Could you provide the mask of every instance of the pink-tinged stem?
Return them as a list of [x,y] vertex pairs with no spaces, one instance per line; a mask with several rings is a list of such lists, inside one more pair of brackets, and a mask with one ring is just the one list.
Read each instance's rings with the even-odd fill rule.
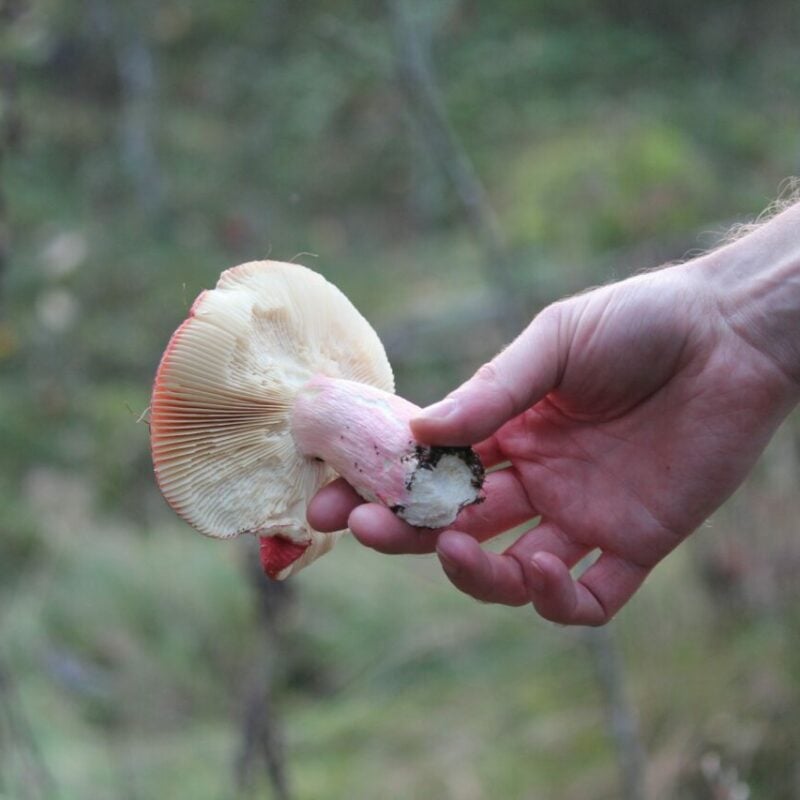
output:
[[452,523],[461,507],[481,500],[483,469],[476,454],[469,448],[426,447],[414,441],[408,421],[419,412],[419,407],[397,396],[364,384],[316,375],[301,389],[296,398],[292,418],[292,433],[299,450],[307,457],[322,459],[351,484],[363,498],[385,505],[412,524],[427,527],[440,527]]

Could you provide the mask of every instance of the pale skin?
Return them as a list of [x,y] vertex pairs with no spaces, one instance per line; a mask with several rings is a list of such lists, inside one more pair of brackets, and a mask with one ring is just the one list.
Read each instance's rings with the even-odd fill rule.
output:
[[[411,424],[416,438],[430,444],[474,444],[487,466],[497,466],[487,479],[485,503],[465,509],[449,529],[433,532],[410,527],[381,506],[364,503],[342,479],[320,490],[308,509],[309,522],[320,531],[349,527],[360,542],[382,553],[436,553],[453,586],[481,601],[518,606],[531,603],[542,617],[562,624],[601,625],[609,621],[641,585],[652,569],[711,515],[742,482],[780,423],[800,400],[800,204],[795,204],[738,241],[690,262],[650,272],[560,301],[538,314],[516,340],[443,401],[424,410]],[[524,532],[501,554],[486,551],[480,543],[521,524]],[[571,569],[591,552],[600,555],[578,576]]]

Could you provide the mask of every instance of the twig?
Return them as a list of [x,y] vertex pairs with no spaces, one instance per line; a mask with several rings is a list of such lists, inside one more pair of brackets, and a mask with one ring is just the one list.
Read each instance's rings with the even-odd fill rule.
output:
[[645,757],[638,729],[636,714],[630,702],[626,688],[625,671],[619,649],[613,637],[612,629],[609,625],[598,628],[588,628],[583,633],[583,639],[590,653],[598,684],[604,700],[610,733],[615,745],[619,767],[621,787],[621,800],[641,800],[646,797],[645,782]]
[[[249,567],[250,581],[258,597],[264,640],[245,694],[241,723],[240,745],[234,764],[234,774],[237,796],[244,798],[249,796],[256,779],[256,771],[259,764],[263,766],[276,800],[290,800],[291,796],[282,723],[275,699],[275,688],[279,671],[278,654],[284,652],[281,620],[285,619],[288,606],[293,598],[286,582],[268,581],[257,567]],[[256,564],[256,560],[250,560],[247,564]]]
[[[22,131],[18,100],[18,79],[16,65],[13,60],[0,53],[0,181],[2,180],[2,172],[11,150],[21,141]],[[0,182],[0,302],[3,298],[3,279],[8,263],[10,243],[10,226],[7,201]],[[10,27],[21,14],[24,7],[24,0],[0,0],[0,27]]]
[[416,122],[424,144],[449,181],[462,208],[466,222],[483,251],[489,287],[501,297],[506,308],[514,311],[501,320],[506,334],[517,333],[516,321],[522,315],[523,301],[512,267],[510,252],[497,216],[488,199],[487,193],[467,152],[449,121],[443,99],[435,78],[426,37],[415,29],[404,0],[384,0],[390,23],[395,53],[395,72],[397,83],[406,98],[409,111]]
[[[20,800],[54,800],[58,795],[56,783],[41,754],[29,722],[21,706],[11,674],[7,667],[0,660],[0,791]],[[4,764],[7,754],[11,758],[12,772],[9,776],[5,774]]]

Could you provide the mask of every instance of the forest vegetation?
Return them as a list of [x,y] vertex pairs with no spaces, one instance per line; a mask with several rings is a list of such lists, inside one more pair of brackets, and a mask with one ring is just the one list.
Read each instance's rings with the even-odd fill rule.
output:
[[711,247],[737,223],[754,219],[800,171],[800,13],[792,0],[574,0],[405,0],[227,0],[0,0],[0,797],[4,800],[126,800],[272,797],[302,800],[513,800],[714,799],[800,797],[800,423],[795,415],[783,426],[747,483],[692,540],[669,557],[601,638],[552,626],[526,610],[484,606],[454,592],[431,557],[382,557],[345,538],[330,555],[278,590],[258,574],[253,542],[219,543],[196,535],[167,509],[153,482],[146,416],[152,379],[163,347],[199,292],[235,263],[268,257],[305,263],[340,286],[381,334],[395,369],[399,393],[420,404],[437,399],[492,355],[527,318],[558,297]]

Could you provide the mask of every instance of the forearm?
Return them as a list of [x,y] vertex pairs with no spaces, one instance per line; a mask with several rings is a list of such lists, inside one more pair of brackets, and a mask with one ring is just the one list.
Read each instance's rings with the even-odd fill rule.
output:
[[697,266],[704,278],[709,281],[719,302],[721,311],[728,324],[745,340],[775,363],[788,380],[789,385],[800,399],[800,202],[795,202],[779,214],[738,240],[698,259]]

